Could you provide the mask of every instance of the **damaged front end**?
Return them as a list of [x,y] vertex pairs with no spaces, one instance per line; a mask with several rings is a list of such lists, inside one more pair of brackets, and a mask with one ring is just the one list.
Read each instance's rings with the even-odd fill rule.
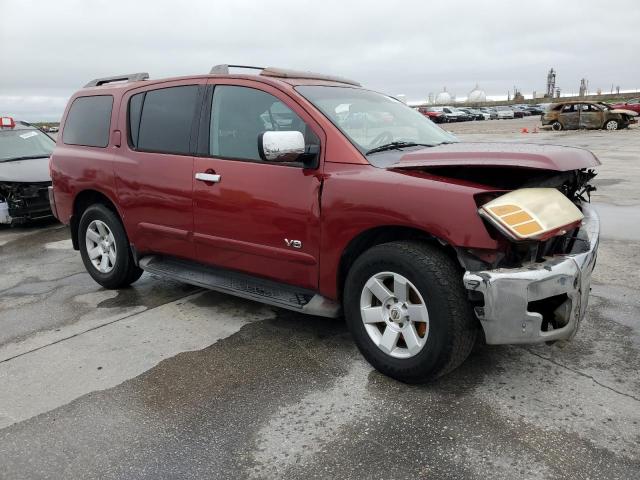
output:
[[48,218],[52,216],[48,195],[48,188],[52,182],[0,182],[0,224],[7,224],[14,225],[45,218]]
[[596,260],[599,237],[599,219],[592,207],[586,203],[580,208],[584,217],[579,226],[560,238],[560,246],[556,241],[555,249],[544,255],[537,255],[524,261],[518,266],[490,269],[466,270],[463,280],[474,303],[475,312],[483,327],[487,344],[534,343],[571,339],[586,311],[592,273]]
[[500,143],[468,143],[460,142],[406,153],[399,159],[390,158],[382,167],[417,174],[429,180],[470,187],[475,191],[474,198],[478,213],[496,246],[489,250],[453,246],[464,271],[463,282],[489,344],[536,343],[570,339],[574,335],[586,309],[599,238],[599,218],[589,204],[590,194],[595,189],[590,183],[600,162],[589,150],[551,145]]
[[581,169],[567,172],[515,172],[511,175],[500,175],[501,181],[484,181],[504,190],[481,193],[476,200],[488,230],[502,247],[499,253],[489,259],[480,252],[458,250],[459,257],[466,270],[463,281],[473,303],[475,312],[482,325],[488,344],[536,343],[570,339],[575,333],[587,307],[592,271],[595,265],[599,236],[599,218],[589,203],[590,193],[595,189],[589,182],[595,175],[592,169]]

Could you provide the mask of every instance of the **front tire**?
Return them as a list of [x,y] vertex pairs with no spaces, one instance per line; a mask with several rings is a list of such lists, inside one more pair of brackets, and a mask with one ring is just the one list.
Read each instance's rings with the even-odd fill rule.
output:
[[454,261],[438,248],[418,242],[393,242],[376,246],[367,251],[356,260],[347,276],[344,294],[344,306],[347,325],[361,353],[378,370],[388,376],[407,383],[423,383],[437,378],[457,368],[467,358],[473,347],[479,329],[462,283],[462,274]]
[[119,218],[112,210],[101,204],[95,204],[86,209],[81,218],[78,231],[78,241],[83,262],[88,272],[97,283],[108,289],[118,289],[129,285],[139,279],[143,271],[135,265],[126,233]]
[[561,122],[557,121],[554,121],[551,125],[552,130],[556,131],[560,131],[564,128]]
[[607,130],[611,131],[618,130],[619,128],[619,122],[615,120],[608,120],[604,125],[604,129]]

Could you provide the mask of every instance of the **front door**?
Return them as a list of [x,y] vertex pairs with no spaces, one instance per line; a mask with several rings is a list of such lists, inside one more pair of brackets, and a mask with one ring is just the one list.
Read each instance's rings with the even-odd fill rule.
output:
[[262,160],[258,148],[259,133],[270,130],[297,130],[302,132],[308,145],[313,144],[319,145],[322,132],[301,107],[277,89],[260,83],[218,80],[208,101],[210,113],[203,125],[208,125],[206,153],[196,158],[194,168],[194,240],[199,261],[312,289],[317,288],[320,232],[320,207],[319,200],[322,179],[319,169],[304,168],[302,163],[275,163]]
[[591,104],[582,104],[580,108],[580,125],[579,123],[581,129],[597,129],[601,128],[604,122],[603,116],[603,112],[600,108],[595,105]]

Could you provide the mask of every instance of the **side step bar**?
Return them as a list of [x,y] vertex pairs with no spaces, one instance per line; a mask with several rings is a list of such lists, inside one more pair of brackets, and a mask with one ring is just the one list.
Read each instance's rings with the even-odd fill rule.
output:
[[142,257],[139,261],[139,267],[150,273],[168,277],[189,284],[194,285],[275,306],[307,314],[334,318],[340,316],[341,309],[339,304],[312,291],[236,272],[215,268],[184,260],[154,255]]

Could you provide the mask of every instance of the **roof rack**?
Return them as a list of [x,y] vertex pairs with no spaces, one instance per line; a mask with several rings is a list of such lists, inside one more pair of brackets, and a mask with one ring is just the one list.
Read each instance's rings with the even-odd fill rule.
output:
[[240,68],[245,69],[264,70],[264,67],[261,67],[242,65],[220,64],[212,67],[209,73],[212,74],[229,74],[229,68]]
[[300,71],[269,67],[265,68],[252,66],[240,65],[221,64],[211,67],[210,74],[229,74],[229,68],[239,68],[260,70],[259,75],[280,78],[290,78],[305,79],[320,80],[341,83],[356,86],[361,86],[361,83],[341,77],[316,73],[305,71]]
[[299,71],[270,67],[265,69],[261,73],[261,75],[265,76],[281,78],[293,78],[304,79],[321,80],[340,83],[357,86],[361,86],[362,85],[358,82],[341,77],[316,73],[305,71]]
[[118,81],[122,81],[131,82],[147,80],[149,78],[149,74],[145,72],[138,72],[140,73],[127,74],[100,78],[92,80],[85,85],[84,88],[99,86],[105,84]]

